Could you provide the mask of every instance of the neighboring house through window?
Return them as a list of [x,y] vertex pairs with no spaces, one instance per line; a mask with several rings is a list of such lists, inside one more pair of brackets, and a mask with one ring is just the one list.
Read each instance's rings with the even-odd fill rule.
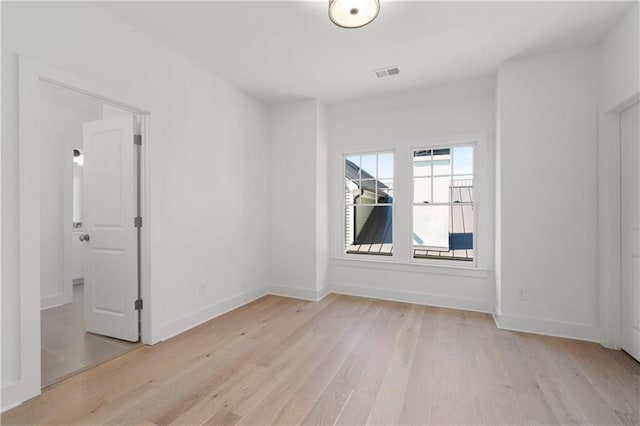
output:
[[351,155],[346,156],[344,162],[345,196],[344,212],[345,236],[345,253],[352,254],[383,255],[392,256],[393,244],[392,226],[393,220],[393,153],[388,152]]
[[474,260],[474,234],[475,220],[474,211],[475,203],[473,193],[474,145],[464,145],[462,146],[435,147],[413,150],[413,164],[412,253],[413,259],[438,259],[470,262]]

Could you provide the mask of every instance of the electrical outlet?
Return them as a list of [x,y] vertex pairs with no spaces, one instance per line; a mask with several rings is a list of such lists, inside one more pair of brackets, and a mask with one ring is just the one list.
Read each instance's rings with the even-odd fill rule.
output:
[[521,300],[527,300],[527,288],[519,288],[518,291],[518,299]]
[[207,291],[206,283],[200,283],[198,287],[198,293],[201,297],[202,296],[206,295]]

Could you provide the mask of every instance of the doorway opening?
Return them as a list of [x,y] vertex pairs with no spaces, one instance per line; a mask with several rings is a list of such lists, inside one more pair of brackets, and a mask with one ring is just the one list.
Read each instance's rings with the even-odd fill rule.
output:
[[99,98],[41,81],[40,86],[40,255],[41,384],[43,388],[104,361],[123,354],[140,346],[140,218],[140,143],[144,117],[136,112],[110,104]]
[[640,103],[636,103],[621,112],[619,116],[620,146],[620,163],[621,167],[620,180],[621,189],[620,194],[621,203],[620,208],[621,262],[621,294],[620,325],[621,348],[638,361],[640,361]]

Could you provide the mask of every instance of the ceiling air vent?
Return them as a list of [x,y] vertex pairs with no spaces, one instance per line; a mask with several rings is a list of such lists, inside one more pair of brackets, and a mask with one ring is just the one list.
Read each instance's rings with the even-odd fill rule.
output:
[[398,66],[392,66],[394,67],[390,67],[376,70],[373,71],[375,74],[377,78],[381,78],[391,76],[398,75],[400,71]]

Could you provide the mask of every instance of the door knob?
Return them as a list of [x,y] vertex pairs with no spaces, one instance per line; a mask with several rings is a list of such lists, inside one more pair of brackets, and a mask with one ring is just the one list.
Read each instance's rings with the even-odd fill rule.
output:
[[83,234],[85,235],[80,235],[79,238],[80,241],[89,241],[90,239],[90,238],[89,234]]

